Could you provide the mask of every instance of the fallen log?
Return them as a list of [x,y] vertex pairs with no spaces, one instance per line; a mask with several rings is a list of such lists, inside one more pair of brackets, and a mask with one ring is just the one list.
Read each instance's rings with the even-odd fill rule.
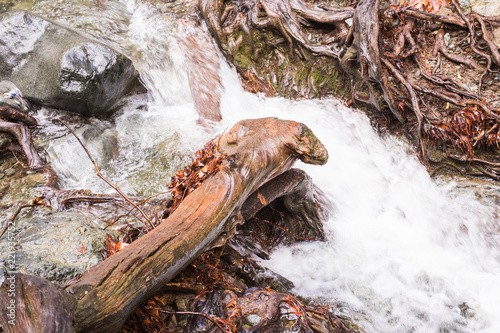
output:
[[[322,144],[306,126],[300,123],[271,118],[241,121],[220,138],[218,152],[227,155],[218,172],[204,181],[202,185],[184,199],[177,209],[159,226],[121,251],[95,266],[74,283],[66,287],[64,293],[54,289],[50,294],[51,304],[71,304],[71,313],[44,317],[32,316],[27,319],[30,323],[23,322],[24,327],[8,325],[8,318],[4,314],[0,315],[0,324],[6,332],[28,332],[27,327],[34,327],[41,332],[43,327],[53,327],[67,321],[69,316],[73,316],[73,329],[77,332],[117,332],[134,309],[158,290],[188,264],[203,252],[220,243],[221,237],[227,239],[237,225],[243,223],[241,208],[246,199],[262,185],[289,169],[297,159],[310,164],[325,164],[328,158],[328,153]],[[43,305],[44,299],[20,296],[15,309],[26,305],[23,298]],[[18,274],[14,284],[23,284],[32,277]],[[0,292],[7,299],[5,282]]]

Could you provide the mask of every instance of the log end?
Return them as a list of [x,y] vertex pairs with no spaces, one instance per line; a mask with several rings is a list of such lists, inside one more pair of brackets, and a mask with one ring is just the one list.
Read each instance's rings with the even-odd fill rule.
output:
[[74,332],[73,327],[73,317],[71,311],[71,301],[70,296],[65,293],[60,291],[54,284],[47,280],[40,277],[15,273],[7,276],[0,289],[0,303],[5,306],[6,311],[0,311],[0,325],[5,333],[14,332],[37,332],[41,333],[64,332]]

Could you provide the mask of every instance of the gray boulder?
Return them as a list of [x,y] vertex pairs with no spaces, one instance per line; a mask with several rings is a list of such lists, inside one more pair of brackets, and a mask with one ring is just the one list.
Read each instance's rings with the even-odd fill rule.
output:
[[99,115],[108,111],[119,98],[128,91],[137,78],[137,73],[130,59],[105,44],[85,36],[74,30],[33,14],[23,11],[12,11],[0,15],[0,78],[11,81],[17,85],[25,98],[34,103],[75,112],[88,116]]

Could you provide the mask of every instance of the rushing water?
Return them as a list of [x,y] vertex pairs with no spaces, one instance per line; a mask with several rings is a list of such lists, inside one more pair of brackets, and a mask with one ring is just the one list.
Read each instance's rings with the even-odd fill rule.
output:
[[[494,198],[500,196],[499,185],[485,181],[471,184],[465,179],[431,179],[423,166],[419,164],[406,143],[390,136],[382,138],[375,133],[364,115],[334,100],[300,101],[260,97],[244,92],[233,69],[222,60],[220,74],[224,90],[221,103],[222,122],[208,126],[199,124],[188,84],[185,57],[178,42],[186,32],[173,17],[162,14],[150,4],[131,1],[106,1],[98,8],[93,1],[52,1],[21,3],[33,10],[72,25],[112,44],[133,58],[149,93],[126,98],[120,112],[110,120],[92,120],[93,125],[116,133],[119,152],[102,168],[105,174],[128,193],[146,195],[164,190],[169,175],[188,160],[191,153],[216,134],[226,130],[241,119],[271,116],[300,121],[308,125],[329,150],[330,160],[325,166],[298,165],[310,174],[332,203],[330,219],[325,223],[328,242],[302,244],[276,250],[265,265],[293,281],[296,293],[310,298],[316,303],[329,305],[338,314],[348,316],[366,332],[500,332],[500,242],[497,205]],[[97,192],[112,192],[94,174],[92,165],[74,140],[64,139],[65,129],[51,121],[54,112],[43,108],[37,116],[42,126],[49,158],[63,179],[63,186],[70,188],[90,188]]]

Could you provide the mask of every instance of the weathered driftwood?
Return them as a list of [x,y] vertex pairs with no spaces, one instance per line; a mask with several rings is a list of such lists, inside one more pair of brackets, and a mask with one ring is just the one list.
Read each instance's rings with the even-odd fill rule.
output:
[[[66,291],[73,300],[72,313],[74,317],[74,329],[78,332],[117,332],[132,311],[178,273],[184,267],[203,252],[220,243],[220,239],[228,238],[235,226],[243,222],[240,210],[246,199],[262,185],[290,168],[297,159],[310,164],[325,164],[328,157],[326,149],[306,126],[297,122],[280,120],[273,118],[240,121],[226,134],[221,137],[219,144],[219,153],[228,154],[218,173],[208,178],[201,186],[188,196],[184,200],[171,216],[155,229],[121,251],[95,266],[78,281],[67,287]],[[38,320],[39,327],[47,326],[43,320]]]

